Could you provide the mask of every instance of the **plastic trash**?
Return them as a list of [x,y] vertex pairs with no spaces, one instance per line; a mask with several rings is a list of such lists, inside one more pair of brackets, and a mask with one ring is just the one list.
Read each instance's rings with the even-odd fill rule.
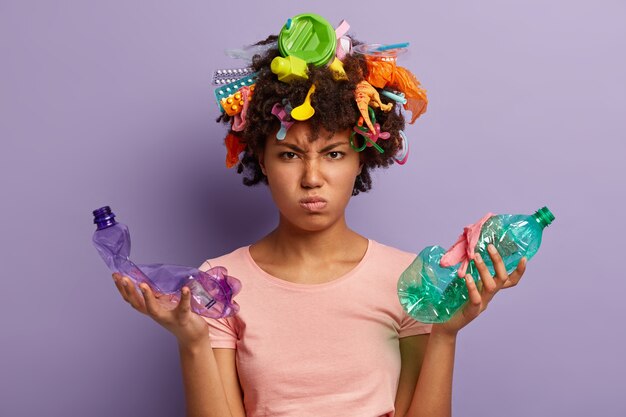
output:
[[131,242],[129,230],[127,226],[115,220],[115,215],[108,205],[93,211],[94,219],[97,229],[93,235],[93,243],[101,257],[112,272],[118,272],[130,278],[133,282],[137,291],[139,291],[138,285],[143,282],[147,283],[155,294],[159,303],[165,307],[175,308],[180,299],[182,286],[187,286],[191,292],[191,307],[193,311],[200,315],[211,318],[220,318],[235,315],[239,310],[239,306],[232,299],[241,289],[241,284],[239,280],[227,274],[227,269],[219,266],[214,267],[205,272],[201,271],[196,268],[177,265],[163,264],[135,264],[130,259]]
[[541,243],[543,229],[552,223],[555,218],[547,207],[543,207],[532,215],[488,214],[475,224],[466,226],[463,233],[447,253],[441,246],[429,246],[423,249],[401,275],[398,281],[398,294],[400,302],[407,313],[417,320],[426,323],[439,323],[447,321],[469,300],[466,284],[463,278],[468,272],[476,282],[481,278],[474,262],[475,253],[479,253],[491,274],[495,275],[493,264],[487,250],[488,244],[493,244],[501,255],[508,274],[514,271],[523,256],[530,260],[537,252]]

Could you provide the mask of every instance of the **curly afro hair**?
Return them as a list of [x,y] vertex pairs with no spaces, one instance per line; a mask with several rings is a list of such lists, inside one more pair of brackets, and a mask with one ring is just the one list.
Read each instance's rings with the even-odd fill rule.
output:
[[[236,132],[231,129],[229,133],[235,135],[245,147],[244,155],[237,165],[237,172],[243,175],[243,183],[248,186],[256,185],[262,182],[267,184],[267,178],[262,172],[258,157],[264,148],[266,139],[277,132],[280,127],[280,121],[271,112],[273,105],[287,99],[294,107],[303,102],[311,85],[315,84],[315,92],[311,98],[311,103],[315,110],[314,116],[306,121],[309,123],[311,140],[315,140],[319,135],[320,127],[332,134],[353,128],[361,115],[355,101],[354,94],[356,85],[367,77],[367,66],[363,57],[358,54],[347,54],[343,60],[343,65],[348,79],[335,80],[332,71],[325,66],[319,67],[308,64],[308,79],[289,83],[279,81],[277,77],[270,69],[271,60],[280,55],[277,46],[272,46],[262,55],[254,55],[251,65],[257,73],[255,88],[246,113],[246,125],[243,131]],[[381,131],[390,133],[389,139],[376,141],[385,153],[380,153],[371,146],[359,153],[363,167],[356,179],[352,193],[353,197],[372,188],[371,169],[381,167],[386,168],[394,163],[393,157],[400,150],[402,143],[399,131],[405,128],[405,120],[397,104],[390,112],[384,112],[379,109],[374,109],[377,123],[381,125]],[[277,36],[273,35],[255,45],[268,45],[277,41]],[[224,112],[217,120],[228,123],[233,119]],[[393,101],[381,95],[381,102],[388,103]]]

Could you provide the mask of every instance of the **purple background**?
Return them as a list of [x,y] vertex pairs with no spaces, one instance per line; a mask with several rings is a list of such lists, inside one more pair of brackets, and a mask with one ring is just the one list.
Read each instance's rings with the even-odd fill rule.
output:
[[452,245],[463,227],[487,213],[530,213],[546,204],[557,217],[519,287],[499,293],[487,312],[459,334],[453,396],[456,416],[623,416],[626,366],[623,295],[626,291],[623,251],[625,186],[626,6],[623,1],[492,1],[401,2],[317,1],[308,6],[292,1],[220,3],[205,1],[5,1],[0,2],[0,122],[2,311],[0,315],[0,416],[183,416],[184,401],[175,339],[163,328],[124,303],[90,241],[93,230],[91,211],[107,203],[132,230],[135,261],[195,265],[262,237],[278,219],[266,188],[245,188],[236,172],[224,168],[224,127],[213,122],[217,114],[210,83],[213,70],[245,65],[224,55],[224,48],[238,48],[278,31],[289,16],[313,10],[336,24],[345,17],[360,40],[379,43],[411,41],[411,52],[400,61],[417,75],[430,95],[429,111],[407,130],[412,149],[408,164],[376,173],[373,192],[354,198],[348,210],[348,224],[359,232],[383,243],[415,252],[430,244]]

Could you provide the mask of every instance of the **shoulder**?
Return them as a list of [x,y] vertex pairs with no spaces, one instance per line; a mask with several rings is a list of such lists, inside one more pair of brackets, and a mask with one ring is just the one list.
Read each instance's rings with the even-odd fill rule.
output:
[[233,267],[237,268],[246,261],[249,246],[242,246],[232,251],[217,257],[207,259],[197,268],[202,271],[206,271],[212,267],[221,266],[227,267],[229,269]]
[[415,253],[401,249],[376,241],[369,239],[373,246],[372,257],[375,261],[389,265],[408,266],[417,256]]
[[372,241],[372,249],[367,261],[368,267],[366,268],[368,273],[374,275],[381,277],[388,277],[389,282],[393,282],[394,287],[396,285],[398,277],[413,263],[417,256],[415,253],[375,241]]

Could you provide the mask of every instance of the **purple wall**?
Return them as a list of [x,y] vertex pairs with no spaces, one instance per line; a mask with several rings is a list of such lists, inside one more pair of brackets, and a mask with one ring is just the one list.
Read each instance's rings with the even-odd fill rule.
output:
[[[349,225],[366,236],[416,253],[428,244],[452,245],[464,225],[474,222],[486,212],[529,213],[546,204],[557,217],[519,287],[499,293],[487,312],[460,334],[454,384],[454,408],[458,416],[625,416],[623,393],[626,372],[623,294],[626,290],[623,249],[625,188],[626,5],[617,1],[500,1],[394,2],[395,17],[381,13],[382,1],[363,9],[360,1],[316,1],[309,8],[291,0],[239,3],[231,10],[210,1],[4,1],[0,2],[0,142],[2,298],[0,320],[0,416],[183,416],[183,395],[175,340],[168,332],[124,303],[90,241],[93,230],[91,210],[109,203],[133,232],[133,258],[142,262],[161,262],[194,265],[260,238],[277,220],[267,190],[245,188],[235,172],[224,167],[224,127],[217,124],[210,80],[213,69],[242,65],[224,55],[224,49],[242,46],[279,30],[286,18],[306,10],[320,13],[334,23],[347,18],[359,39],[380,43],[411,41],[411,51],[400,63],[416,73],[429,93],[429,111],[407,131],[413,148],[407,165],[376,174],[373,192],[354,198],[349,208]],[[240,26],[229,16],[243,8],[241,20],[259,22]]]

